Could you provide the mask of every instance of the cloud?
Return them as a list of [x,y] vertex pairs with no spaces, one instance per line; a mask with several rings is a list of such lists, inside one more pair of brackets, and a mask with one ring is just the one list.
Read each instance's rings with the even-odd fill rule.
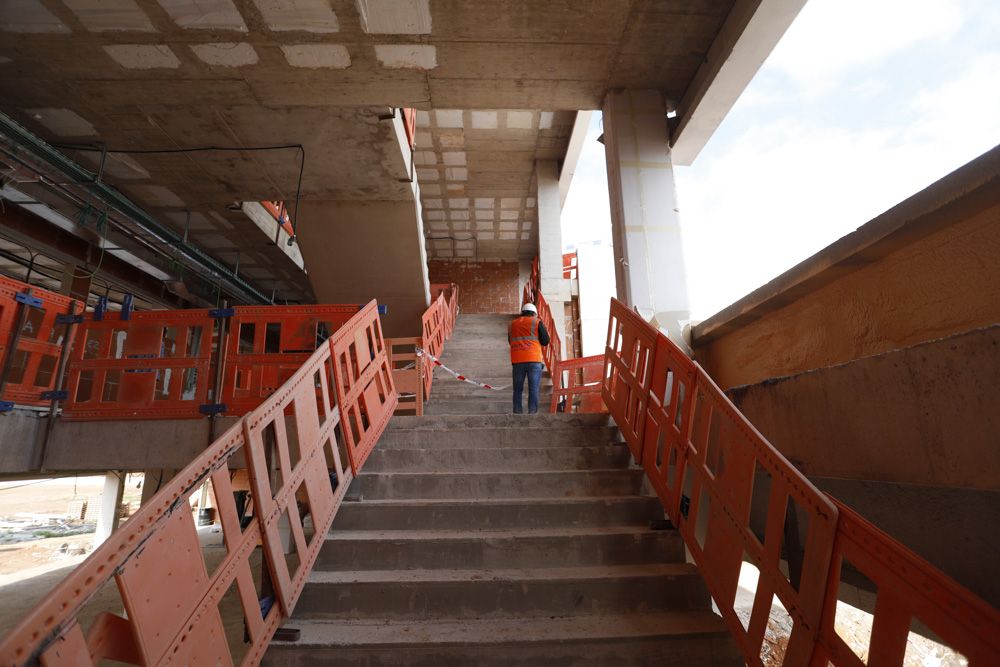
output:
[[958,0],[810,0],[767,60],[771,68],[786,75],[799,85],[811,89],[824,89],[835,84],[848,72],[884,59],[913,45],[937,42],[950,38],[962,27],[964,14],[962,1]]

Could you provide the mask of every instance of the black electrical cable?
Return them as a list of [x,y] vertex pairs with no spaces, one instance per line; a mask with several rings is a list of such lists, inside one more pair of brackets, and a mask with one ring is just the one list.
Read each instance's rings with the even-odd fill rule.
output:
[[297,216],[300,199],[305,160],[305,147],[301,144],[286,144],[244,147],[222,146],[202,146],[190,148],[150,149],[118,149],[79,144],[65,144],[57,143],[52,145],[57,148],[87,152],[101,152],[139,155],[146,154],[171,154],[218,151],[229,152],[252,152],[297,149],[300,155],[300,160],[295,199],[295,218],[296,223],[293,227],[293,233],[288,242],[289,246],[297,241],[297,234],[294,233],[298,223]]

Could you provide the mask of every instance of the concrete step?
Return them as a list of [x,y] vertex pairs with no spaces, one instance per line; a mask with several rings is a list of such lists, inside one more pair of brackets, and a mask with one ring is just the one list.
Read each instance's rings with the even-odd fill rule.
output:
[[537,498],[639,495],[643,486],[643,471],[639,469],[630,470],[608,469],[607,470],[522,472],[513,473],[475,472],[450,473],[446,472],[394,473],[361,472],[352,483],[349,494],[356,497],[376,499],[439,499],[462,498]]
[[526,499],[406,500],[368,500],[344,503],[338,511],[332,530],[371,530],[375,531],[440,529],[461,530],[480,530],[617,526],[647,526],[650,520],[663,518],[663,511],[658,499],[650,496],[619,496],[611,497]]
[[642,526],[514,529],[502,530],[414,530],[410,531],[340,530],[335,526],[326,538],[313,571],[417,569],[436,570],[451,568],[464,569],[506,569],[559,567],[584,567],[655,564],[684,561],[683,542],[676,530],[654,531]]
[[306,666],[321,665],[357,666],[392,665],[403,667],[465,667],[472,664],[482,667],[536,667],[540,665],[572,665],[576,667],[606,667],[610,665],[652,667],[733,667],[744,664],[721,619],[710,612],[667,612],[514,619],[451,619],[407,621],[314,621],[293,619],[285,625],[302,631],[297,642],[273,642],[264,658],[262,665]]
[[295,608],[296,619],[341,619],[422,620],[448,618],[511,618],[556,616],[705,609],[710,602],[707,591],[693,564],[675,563],[671,564],[585,567],[533,568],[526,569],[402,570],[329,571],[313,570]]
[[366,472],[419,472],[450,471],[505,472],[555,470],[577,470],[599,468],[625,468],[629,466],[630,454],[627,448],[623,444],[592,447],[577,446],[521,448],[514,447],[494,448],[394,448],[383,446],[376,447],[363,467]]
[[604,427],[611,426],[612,422],[607,414],[571,414],[559,413],[555,414],[537,415],[529,420],[521,416],[510,415],[504,416],[443,416],[427,417],[403,416],[393,417],[388,424],[389,432],[396,430],[482,429],[499,429],[517,431],[523,429],[541,428],[552,429],[570,429]]
[[[512,400],[494,401],[475,399],[439,400],[432,398],[424,407],[424,414],[429,415],[454,415],[477,414],[512,414]],[[547,411],[549,407],[547,403],[539,401],[539,411]]]
[[[542,428],[496,429],[436,429],[386,430],[376,448],[419,448],[423,449],[442,448],[552,447],[573,446],[601,446],[617,440],[621,435],[611,427],[579,429]],[[510,415],[526,422],[541,421],[548,413],[533,415]]]

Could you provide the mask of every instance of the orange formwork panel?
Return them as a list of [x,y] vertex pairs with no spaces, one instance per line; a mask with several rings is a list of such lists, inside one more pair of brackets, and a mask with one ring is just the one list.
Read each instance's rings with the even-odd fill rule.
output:
[[[343,427],[346,415],[366,414],[372,417],[358,446],[369,450],[377,442],[387,421],[371,403],[375,370],[386,357],[374,301],[343,326],[340,336],[324,342],[277,391],[213,442],[38,604],[0,642],[0,666],[9,667],[39,664],[52,667],[97,665],[109,660],[145,665],[258,665],[277,627],[290,616],[354,474],[346,465],[347,431]],[[202,555],[189,502],[207,480],[212,483],[226,550],[221,562],[209,573]],[[84,606],[113,581],[125,613],[102,612],[85,632],[79,620]],[[240,513],[234,496],[229,467],[235,456],[246,460],[253,501],[250,516]],[[227,599],[234,600],[243,614],[247,643],[226,634],[219,606]],[[266,571],[273,591],[257,589],[250,559],[258,544],[262,546]],[[390,384],[388,398],[380,410],[390,415],[395,404]],[[289,527],[291,551],[284,547],[280,526]],[[348,365],[333,362],[340,353]],[[355,453],[358,469],[365,458]]]
[[53,399],[48,394],[58,384],[60,360],[71,340],[73,317],[81,309],[79,302],[68,297],[18,281],[0,276],[0,409],[13,407],[13,404],[48,407]]
[[[80,327],[69,367],[65,418],[73,420],[198,418],[206,414],[243,414],[256,407],[290,377],[312,352],[360,310],[356,305],[331,304],[308,306],[249,306],[212,310],[202,309],[132,312],[125,321],[120,313],[106,313],[101,320],[88,319]],[[221,392],[215,389],[217,365],[222,363]]]
[[225,405],[225,413],[242,414],[254,408],[286,381],[317,348],[359,311],[357,305],[325,305],[281,306],[247,306],[234,308],[224,362],[223,387],[219,403]]

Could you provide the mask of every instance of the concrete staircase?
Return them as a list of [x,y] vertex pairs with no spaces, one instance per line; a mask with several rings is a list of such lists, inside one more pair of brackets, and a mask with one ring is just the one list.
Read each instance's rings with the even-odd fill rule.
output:
[[[499,391],[483,389],[458,380],[440,369],[436,369],[430,399],[425,406],[425,413],[432,415],[455,414],[512,414],[512,376],[507,339],[508,326],[513,319],[513,315],[465,315],[458,318],[452,339],[446,343],[442,363],[470,378],[495,386],[508,387]],[[543,375],[539,412],[548,412],[552,384],[550,378]],[[527,412],[527,383],[525,383],[524,404]]]
[[[649,522],[663,517],[658,501],[646,493],[642,472],[630,465],[629,454],[605,415],[445,414],[394,419],[349,493],[356,500],[343,504],[289,625],[302,631],[297,642],[273,642],[264,662],[270,665],[742,665],[722,621],[710,611],[710,599],[694,567],[684,563],[683,544],[674,529],[652,530]],[[480,362],[476,369],[490,370],[492,351],[473,358],[481,345],[462,336],[500,318],[464,316],[449,354],[460,361]],[[439,404],[498,404],[493,398],[456,393]],[[447,383],[435,381],[434,394]]]

